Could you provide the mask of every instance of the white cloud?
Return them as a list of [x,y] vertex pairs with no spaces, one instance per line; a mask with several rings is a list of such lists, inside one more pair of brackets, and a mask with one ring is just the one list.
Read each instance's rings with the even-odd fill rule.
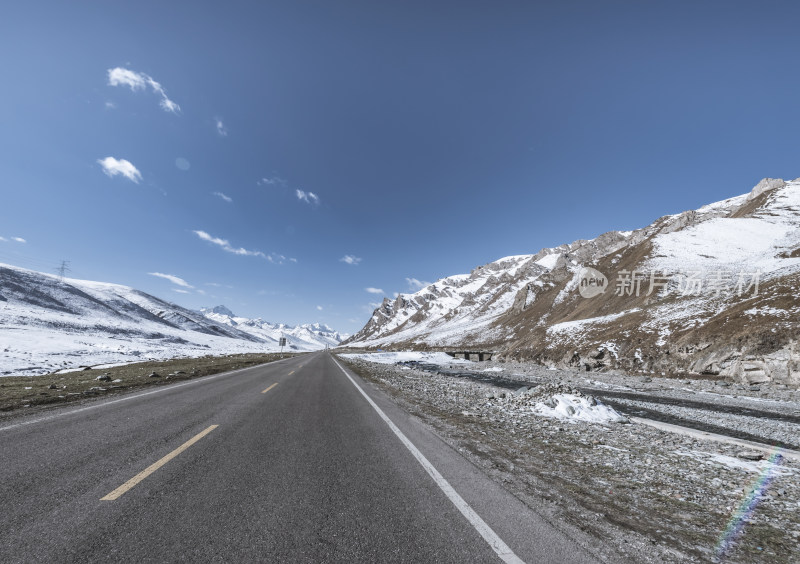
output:
[[318,305],[317,307],[316,305],[316,309],[319,311],[322,311],[323,309],[323,307]]
[[410,289],[415,292],[421,289],[430,285],[430,282],[421,281],[415,278],[406,277],[405,279]]
[[383,295],[384,293],[385,292],[381,289],[372,287],[368,287],[364,289],[369,293]]
[[306,192],[302,190],[297,189],[296,192],[297,198],[302,201],[304,201],[310,204],[319,204],[320,200],[318,196],[312,192]]
[[228,133],[227,129],[221,119],[217,118],[215,120],[216,129],[219,135],[224,137],[228,135]]
[[346,255],[340,259],[339,258],[340,262],[343,262],[350,265],[358,265],[361,261],[362,259],[353,255]]
[[180,110],[180,106],[168,98],[164,89],[161,84],[145,73],[140,73],[127,69],[119,67],[112,69],[108,69],[108,84],[111,86],[129,86],[133,92],[143,90],[148,86],[161,98],[160,105],[164,110],[173,113],[178,113]]
[[25,243],[27,242],[24,238],[18,237],[12,237],[11,240],[15,242],[21,243]]
[[274,263],[279,264],[283,264],[283,262],[288,259],[284,256],[273,252],[266,256],[266,257],[268,261]]
[[114,109],[117,107],[115,103],[111,101],[106,101],[105,104],[105,108],[108,109]]
[[9,242],[7,241],[9,240],[4,237],[0,236],[0,242]]
[[296,258],[289,258],[289,261],[295,263],[297,263],[298,262]]
[[174,275],[161,273],[157,272],[150,272],[149,275],[162,278],[167,280],[179,286],[187,288],[194,288],[180,277]]
[[194,233],[201,239],[217,245],[227,252],[238,255],[245,256],[258,256],[269,260],[266,254],[260,251],[252,251],[242,248],[235,248],[226,239],[218,238],[212,236],[206,232],[201,230],[195,230]]
[[[180,110],[180,106],[176,103],[168,99],[164,93],[162,100],[160,102],[160,106],[166,111],[174,113],[178,113]],[[161,92],[163,95],[163,90]]]
[[395,299],[399,297],[400,294],[397,292],[395,292],[394,291],[393,296]]
[[102,166],[104,173],[110,177],[120,174],[137,184],[142,178],[140,171],[130,162],[125,159],[118,159],[110,156],[103,159],[98,159],[98,163]]
[[374,311],[375,309],[379,308],[382,304],[374,302],[369,302],[368,304],[360,306],[361,310],[365,313],[371,315]]
[[145,89],[147,83],[146,79],[146,75],[142,74],[126,69],[119,67],[108,70],[108,77],[109,85],[114,86],[129,86],[134,91]]
[[182,294],[190,294],[190,292],[186,290],[181,289],[173,288],[173,291]]
[[214,192],[211,194],[219,197],[223,200],[229,203],[233,201],[232,198],[223,193],[219,192]]
[[276,176],[271,177],[263,177],[257,181],[257,185],[262,186],[286,186],[287,184],[286,180]]

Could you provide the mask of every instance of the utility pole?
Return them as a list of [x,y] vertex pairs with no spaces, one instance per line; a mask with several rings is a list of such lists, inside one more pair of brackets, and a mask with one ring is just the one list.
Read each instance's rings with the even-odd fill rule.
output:
[[61,281],[63,281],[65,274],[71,272],[70,266],[70,261],[62,260],[60,266],[55,269],[59,276]]

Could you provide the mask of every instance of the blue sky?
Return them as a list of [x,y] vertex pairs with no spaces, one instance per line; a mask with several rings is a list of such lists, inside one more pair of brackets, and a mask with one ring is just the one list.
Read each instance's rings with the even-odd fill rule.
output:
[[509,255],[524,254],[607,231],[642,227],[654,219],[749,191],[762,177],[800,177],[797,134],[800,111],[796,4],[791,2],[138,2],[18,2],[4,7],[0,27],[0,191],[0,261],[50,272],[63,260],[69,260],[73,276],[130,285],[191,308],[223,303],[239,314],[292,324],[319,321],[345,332],[358,331],[383,296],[416,289],[408,280],[433,281]]

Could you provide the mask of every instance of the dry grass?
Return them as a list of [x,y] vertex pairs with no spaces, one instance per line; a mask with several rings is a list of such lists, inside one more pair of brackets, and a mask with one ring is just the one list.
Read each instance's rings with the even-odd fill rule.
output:
[[[207,356],[196,358],[185,358],[162,361],[151,361],[100,369],[87,368],[76,372],[35,376],[14,376],[0,378],[0,416],[39,406],[44,406],[108,395],[154,386],[168,385],[177,382],[274,361],[280,358],[280,353],[266,354],[245,354],[225,356]],[[108,376],[107,381],[96,378]],[[158,377],[149,377],[155,372]]]

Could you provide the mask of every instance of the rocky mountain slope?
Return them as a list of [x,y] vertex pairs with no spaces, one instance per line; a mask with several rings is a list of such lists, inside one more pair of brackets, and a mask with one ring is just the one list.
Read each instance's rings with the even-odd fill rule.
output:
[[492,350],[505,359],[533,359],[547,366],[669,374],[710,374],[744,382],[800,385],[800,347],[796,346],[799,331],[800,298],[796,297],[800,275],[800,180],[764,179],[749,193],[689,211],[660,218],[647,227],[630,232],[614,231],[529,255],[507,257],[477,268],[469,274],[446,277],[414,294],[405,294],[392,301],[385,299],[364,328],[345,343],[349,346],[473,350]]
[[[0,375],[40,374],[80,366],[199,355],[279,351],[277,339],[261,328],[257,330],[246,323],[236,323],[189,310],[126,286],[97,282],[66,279],[0,263]],[[288,328],[289,350],[308,351],[332,345],[338,334],[324,326],[303,326],[303,328]]]

